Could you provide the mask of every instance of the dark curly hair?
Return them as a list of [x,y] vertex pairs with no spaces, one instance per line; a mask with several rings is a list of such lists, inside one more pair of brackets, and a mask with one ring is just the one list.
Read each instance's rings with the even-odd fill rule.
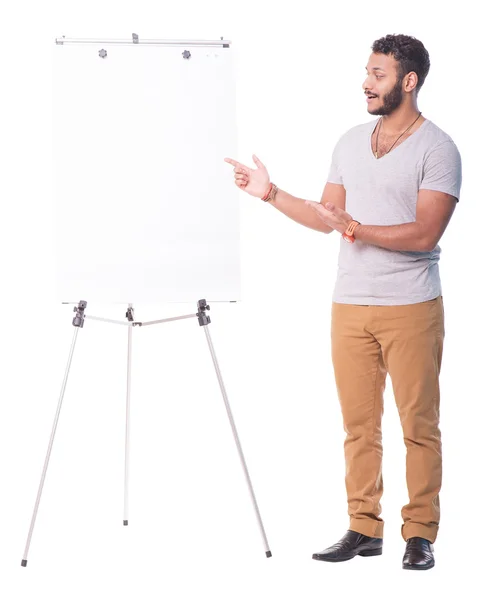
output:
[[393,55],[394,59],[398,62],[398,77],[401,82],[406,74],[414,70],[418,77],[418,82],[416,88],[416,94],[418,93],[424,82],[429,71],[430,65],[430,60],[428,52],[421,41],[411,36],[403,35],[392,35],[390,34],[375,41],[372,45],[372,52],[388,55]]

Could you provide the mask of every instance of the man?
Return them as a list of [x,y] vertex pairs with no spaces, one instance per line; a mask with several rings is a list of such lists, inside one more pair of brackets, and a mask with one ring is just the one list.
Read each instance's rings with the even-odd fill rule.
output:
[[333,296],[331,329],[332,359],[345,430],[346,487],[350,520],[349,529],[335,545],[313,555],[314,559],[333,562],[382,554],[383,525],[380,501],[383,491],[381,426],[386,375],[391,377],[406,447],[406,475],[409,503],[402,508],[402,535],[406,543],[402,568],[419,570],[434,567],[433,545],[439,528],[440,514],[439,496],[442,475],[441,438],[439,427],[439,381],[444,335],[444,312],[438,265],[440,250],[438,243],[449,222],[459,197],[461,182],[461,158],[452,139],[419,111],[416,99],[431,66],[428,53],[420,41],[407,35],[387,35],[373,43],[363,87],[369,114],[381,117],[348,130],[339,140],[333,152],[331,167],[320,204],[294,197],[271,183],[266,168],[254,154],[255,170],[232,159],[224,159],[234,166],[236,186],[254,196],[258,196],[301,225],[326,233],[335,230],[342,234],[337,278]]

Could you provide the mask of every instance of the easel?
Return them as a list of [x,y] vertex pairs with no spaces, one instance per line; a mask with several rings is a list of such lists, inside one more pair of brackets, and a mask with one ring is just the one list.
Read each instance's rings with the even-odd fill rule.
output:
[[218,379],[230,423],[256,515],[265,548],[266,557],[272,556],[268,543],[255,496],[232,414],[225,388],[208,328],[211,319],[206,313],[210,308],[204,299],[197,301],[198,313],[152,321],[140,322],[134,320],[134,309],[130,303],[126,313],[127,322],[85,315],[87,301],[82,301],[73,309],[76,314],[72,323],[75,329],[54,421],[37,495],[24,554],[21,564],[23,567],[27,566],[28,554],[46,475],[56,431],[79,328],[83,327],[85,318],[128,326],[128,353],[125,446],[125,474],[124,497],[124,526],[128,525],[129,444],[130,424],[130,401],[132,338],[133,326],[148,326],[173,321],[197,317],[199,324],[204,330]]

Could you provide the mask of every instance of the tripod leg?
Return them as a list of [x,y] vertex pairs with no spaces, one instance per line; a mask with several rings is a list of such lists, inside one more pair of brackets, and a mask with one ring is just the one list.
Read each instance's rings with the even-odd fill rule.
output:
[[41,478],[29,531],[23,559],[20,565],[26,567],[27,565],[27,559],[32,536],[38,510],[51,453],[59,417],[68,377],[78,332],[78,327],[76,327],[73,338],[67,365],[61,391],[50,439]]
[[128,350],[127,373],[127,387],[126,410],[125,448],[125,476],[124,499],[124,518],[123,522],[124,526],[128,526],[128,501],[129,471],[130,427],[130,401],[131,379],[131,363],[132,341],[132,332],[133,326],[128,326]]
[[265,548],[267,558],[272,556],[272,555],[270,550],[262,521],[252,485],[241,446],[234,421],[223,380],[221,374],[209,331],[207,325],[204,325],[203,328],[205,332],[215,368],[231,426],[242,465],[247,483],[254,508]]

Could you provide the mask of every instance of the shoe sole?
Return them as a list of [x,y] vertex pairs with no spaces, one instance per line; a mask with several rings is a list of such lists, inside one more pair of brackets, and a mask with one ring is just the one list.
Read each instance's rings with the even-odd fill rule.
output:
[[413,566],[403,565],[402,569],[403,568],[405,570],[427,570],[433,568],[435,565],[434,561],[433,563],[427,566]]
[[357,552],[351,556],[343,558],[330,558],[322,557],[321,555],[313,554],[312,558],[315,560],[318,560],[326,562],[343,562],[351,559],[358,555],[364,557],[382,555],[382,548],[376,548],[372,549],[364,550]]

